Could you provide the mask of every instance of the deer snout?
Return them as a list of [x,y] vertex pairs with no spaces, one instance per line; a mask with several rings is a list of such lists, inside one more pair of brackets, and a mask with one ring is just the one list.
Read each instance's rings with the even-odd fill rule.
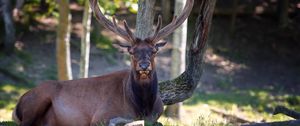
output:
[[139,62],[139,67],[143,70],[145,71],[149,68],[150,64],[149,62],[141,62],[140,64]]

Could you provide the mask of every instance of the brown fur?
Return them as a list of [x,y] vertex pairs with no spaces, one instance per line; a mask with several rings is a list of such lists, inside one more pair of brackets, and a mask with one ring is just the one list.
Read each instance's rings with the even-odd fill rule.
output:
[[[135,119],[140,118],[144,118],[149,121],[156,121],[161,114],[163,109],[162,102],[156,91],[157,96],[152,106],[151,113],[142,117],[136,111],[137,109],[131,104],[135,104],[132,98],[134,94],[131,88],[132,85],[128,79],[130,75],[130,70],[125,70],[98,77],[67,81],[49,81],[44,83],[29,91],[21,97],[14,112],[14,120],[22,126],[70,126],[86,126],[99,124],[103,124],[107,125],[110,119],[119,117]],[[142,93],[146,94],[147,92]]]

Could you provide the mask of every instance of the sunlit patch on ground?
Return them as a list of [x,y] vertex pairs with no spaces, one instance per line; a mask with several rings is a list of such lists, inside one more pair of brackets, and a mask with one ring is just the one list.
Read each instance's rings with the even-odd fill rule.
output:
[[183,107],[182,121],[174,120],[165,117],[161,117],[159,121],[168,126],[171,125],[179,126],[183,125],[190,126],[222,126],[241,125],[244,121],[253,122],[260,122],[267,121],[265,122],[280,121],[290,120],[293,119],[284,115],[272,115],[273,109],[278,105],[283,105],[291,109],[296,111],[300,111],[300,96],[295,96],[283,94],[279,95],[274,95],[267,91],[263,90],[247,90],[243,91],[238,91],[211,93],[197,93],[191,98],[184,102]]
[[19,86],[21,85],[5,84],[0,84],[0,121],[8,121],[12,120],[12,116],[11,118],[12,112],[15,106],[17,101],[22,94],[24,94],[28,89],[29,91],[29,87]]

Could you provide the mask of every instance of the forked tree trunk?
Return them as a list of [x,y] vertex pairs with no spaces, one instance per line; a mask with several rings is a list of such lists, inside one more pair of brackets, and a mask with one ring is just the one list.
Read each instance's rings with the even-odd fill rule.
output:
[[71,17],[69,7],[69,0],[60,0],[58,1],[59,9],[59,21],[57,32],[56,51],[57,64],[58,78],[60,80],[71,80],[72,78],[71,62],[70,55],[70,39],[71,21],[70,23]]
[[138,3],[138,11],[136,23],[136,31],[135,35],[139,38],[144,39],[149,36],[151,35],[152,31],[153,22],[154,18],[154,7],[156,0],[139,0]]
[[195,29],[193,41],[190,44],[187,49],[187,62],[185,71],[179,76],[177,78],[163,82],[159,83],[160,92],[161,98],[162,98],[165,105],[168,105],[176,103],[183,101],[191,96],[200,81],[201,76],[203,67],[202,69],[203,56],[205,51],[205,47],[208,40],[208,35],[211,24],[211,22],[216,1],[217,0],[202,0],[201,7],[197,20],[196,29]]
[[[187,19],[180,27],[176,29],[173,35],[173,44],[172,55],[171,78],[175,78],[183,72],[184,72],[185,68],[186,52],[187,32]],[[173,118],[180,119],[181,113],[181,108],[182,102],[178,103],[168,106],[165,111],[166,116],[169,117]],[[176,0],[175,3],[175,15],[179,15],[180,13],[183,9],[186,2],[187,1],[181,0]]]
[[86,0],[85,3],[83,18],[83,22],[82,20],[83,26],[83,35],[81,39],[81,51],[80,68],[80,78],[87,78],[88,76],[89,61],[90,47],[90,38],[91,20],[91,13],[92,11],[89,4],[90,4],[88,0]]
[[[202,73],[202,67],[203,57],[207,40],[208,40],[208,35],[215,6],[216,0],[202,0],[200,8],[201,8],[197,19],[197,22],[193,40],[190,44],[187,49],[187,62],[185,70],[181,75],[174,79],[166,81],[159,83],[160,95],[165,105],[170,105],[176,103],[181,102],[190,97],[191,97],[200,80]],[[139,0],[139,9],[137,19],[137,26],[136,36],[142,38],[148,36],[151,32],[153,24],[153,14],[154,0]]]

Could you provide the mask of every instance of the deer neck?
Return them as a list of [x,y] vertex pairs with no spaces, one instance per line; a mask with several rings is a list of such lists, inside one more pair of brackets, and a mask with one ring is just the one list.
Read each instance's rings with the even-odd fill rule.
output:
[[156,72],[157,71],[153,70],[152,73],[150,81],[146,82],[142,82],[135,79],[134,76],[134,71],[131,71],[128,81],[126,85],[126,91],[125,91],[127,98],[128,96],[129,101],[133,106],[133,108],[137,116],[140,118],[150,115],[153,109],[154,104],[156,100],[158,89],[158,82]]

